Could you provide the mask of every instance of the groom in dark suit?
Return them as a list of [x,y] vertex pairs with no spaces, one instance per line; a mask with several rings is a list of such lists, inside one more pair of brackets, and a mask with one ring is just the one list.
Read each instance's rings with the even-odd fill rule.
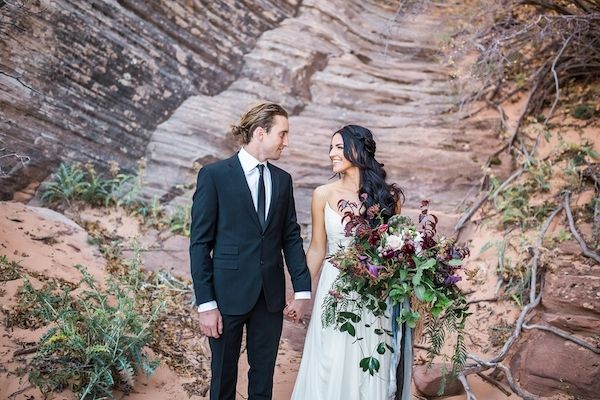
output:
[[310,297],[311,283],[296,217],[291,175],[266,161],[279,159],[288,142],[288,114],[282,107],[273,103],[260,103],[242,116],[239,125],[232,126],[232,133],[241,140],[242,149],[231,158],[205,166],[199,171],[196,191],[193,198],[190,249],[192,276],[201,329],[210,339],[212,376],[210,394],[210,400],[235,400],[238,365],[243,329],[245,324],[249,370],[249,400],[272,399],[273,375],[286,304],[283,253],[295,292],[295,298],[288,306],[287,314],[301,318],[306,301]]

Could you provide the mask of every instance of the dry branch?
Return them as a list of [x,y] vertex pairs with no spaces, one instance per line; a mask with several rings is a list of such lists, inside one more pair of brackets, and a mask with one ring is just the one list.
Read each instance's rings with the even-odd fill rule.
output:
[[519,386],[514,379],[511,372],[509,368],[500,363],[496,367],[502,370],[512,390],[517,394],[524,400],[535,400],[539,399],[539,397],[530,393]]
[[13,353],[13,357],[35,353],[38,349],[38,346],[34,346],[29,348],[18,350]]
[[463,215],[457,223],[454,229],[455,231],[459,232],[475,213],[487,200],[489,198],[490,192],[489,192],[479,197],[481,198]]
[[514,173],[508,178],[492,193],[488,192],[480,196],[478,200],[460,219],[455,226],[454,230],[458,232],[462,229],[465,225],[472,217],[475,213],[490,197],[494,199],[494,204],[496,205],[495,199],[499,192],[505,188],[509,184],[521,175],[525,170],[521,168]]
[[586,257],[594,259],[596,262],[600,263],[600,256],[594,252],[589,249],[589,248],[576,229],[571,210],[570,205],[570,192],[566,191],[564,196],[563,203],[566,213],[569,225],[571,232],[580,245],[582,252]]
[[468,382],[464,373],[462,373],[458,375],[459,382],[460,381],[461,382],[465,390],[465,392],[467,396],[467,400],[477,400],[477,398],[472,391],[472,390]]
[[498,299],[497,297],[494,297],[490,298],[474,299],[467,301],[467,304],[473,304],[483,302],[494,302],[498,301]]
[[507,390],[496,380],[486,375],[481,372],[477,373],[477,375],[482,379],[488,383],[494,386],[501,391],[508,397],[510,397],[511,393]]
[[593,346],[585,341],[570,334],[569,333],[555,327],[545,325],[533,324],[532,325],[524,324],[523,329],[529,330],[533,329],[537,329],[550,332],[556,335],[579,345],[597,354],[600,354],[600,348]]

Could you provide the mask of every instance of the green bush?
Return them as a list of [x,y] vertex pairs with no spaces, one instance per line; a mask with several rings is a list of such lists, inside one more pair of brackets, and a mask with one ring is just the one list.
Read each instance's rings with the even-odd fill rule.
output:
[[71,201],[76,200],[82,193],[85,183],[85,173],[78,164],[69,166],[62,163],[53,177],[53,181],[46,184],[42,195],[42,199],[52,204],[61,203],[65,203],[69,206],[71,205]]
[[115,388],[128,392],[133,387],[137,371],[142,371],[148,375],[152,374],[158,365],[158,360],[152,358],[142,349],[151,341],[151,327],[163,308],[163,303],[155,306],[149,318],[137,311],[134,288],[109,278],[107,293],[99,290],[92,276],[82,266],[76,266],[83,275],[82,283],[89,289],[82,293],[69,305],[61,310],[57,310],[49,304],[45,304],[56,317],[57,326],[49,330],[40,340],[29,377],[31,381],[45,393],[68,388],[76,392],[80,399],[95,399],[111,397]]
[[113,171],[111,178],[105,178],[98,174],[90,163],[83,168],[80,164],[66,165],[61,163],[51,182],[46,183],[42,195],[42,199],[53,205],[64,205],[71,207],[73,201],[81,201],[94,206],[108,206],[114,204],[120,204],[121,198],[131,196],[131,191],[126,191],[127,183],[133,179],[133,176],[119,173],[118,169]]

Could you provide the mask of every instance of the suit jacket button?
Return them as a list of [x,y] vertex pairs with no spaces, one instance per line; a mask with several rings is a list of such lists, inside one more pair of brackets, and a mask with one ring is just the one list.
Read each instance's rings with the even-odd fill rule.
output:
[[264,265],[264,261],[262,259],[260,262],[261,265]]

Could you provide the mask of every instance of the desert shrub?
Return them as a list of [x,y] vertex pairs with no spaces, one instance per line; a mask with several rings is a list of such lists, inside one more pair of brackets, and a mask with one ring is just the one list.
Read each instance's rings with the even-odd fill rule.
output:
[[115,388],[128,392],[133,387],[138,370],[151,375],[158,365],[158,360],[150,357],[143,349],[151,340],[152,324],[157,319],[162,307],[162,303],[155,306],[149,317],[140,313],[137,309],[134,289],[109,277],[107,292],[99,289],[92,276],[82,266],[77,266],[83,276],[82,283],[87,289],[73,300],[71,304],[59,310],[47,304],[48,310],[54,314],[57,326],[52,328],[40,339],[37,353],[31,364],[30,381],[40,388],[44,393],[68,388],[76,392],[80,399],[93,399],[111,397]]

